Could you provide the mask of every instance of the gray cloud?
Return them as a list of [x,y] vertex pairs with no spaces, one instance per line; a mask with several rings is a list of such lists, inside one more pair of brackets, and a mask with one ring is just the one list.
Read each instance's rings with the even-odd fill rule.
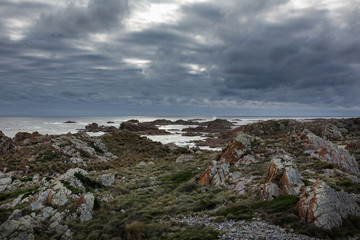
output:
[[[345,2],[343,6],[330,8],[325,4],[314,4],[308,7],[296,8],[291,1],[281,0],[265,1],[213,1],[183,5],[178,9],[179,19],[175,22],[154,23],[139,30],[132,30],[128,25],[133,12],[138,10],[137,3],[146,8],[148,1],[130,2],[123,0],[91,0],[87,2],[78,0],[55,5],[41,2],[19,2],[5,1],[0,10],[0,85],[0,114],[43,114],[57,106],[60,115],[77,110],[84,114],[97,110],[99,115],[122,109],[125,113],[134,114],[164,113],[175,114],[241,114],[276,115],[299,114],[294,108],[305,114],[318,113],[330,115],[352,114],[357,115],[360,108],[359,88],[360,34],[359,8],[354,8],[356,0]],[[161,1],[161,3],[173,3],[173,1]]]

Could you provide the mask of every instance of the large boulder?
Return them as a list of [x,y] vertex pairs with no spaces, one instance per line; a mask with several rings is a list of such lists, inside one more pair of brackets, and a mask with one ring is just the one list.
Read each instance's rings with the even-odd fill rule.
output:
[[339,147],[335,144],[329,141],[327,141],[322,138],[317,136],[308,130],[304,130],[300,137],[305,144],[305,147],[314,155],[315,155],[322,161],[335,164],[346,170],[356,174],[360,174],[359,167],[358,169],[358,164],[354,157],[351,156],[347,150]]
[[312,186],[304,189],[297,204],[297,209],[298,209],[300,218],[304,221],[312,224],[317,227],[328,229],[336,228],[341,226],[343,220],[350,216],[360,216],[360,207],[354,196],[344,191],[337,191],[327,185],[322,181],[318,181]]
[[275,197],[282,195],[289,195],[287,194],[296,195],[300,195],[301,189],[304,185],[301,179],[301,177],[296,166],[291,157],[285,155],[281,158],[276,158],[272,159],[269,165],[265,179],[265,182],[263,186],[263,190],[261,196],[262,199],[269,200],[273,199]]

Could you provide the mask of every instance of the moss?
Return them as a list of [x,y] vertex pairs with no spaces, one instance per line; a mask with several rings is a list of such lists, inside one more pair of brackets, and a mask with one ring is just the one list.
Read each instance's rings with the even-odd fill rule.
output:
[[72,186],[67,182],[62,180],[61,182],[62,182],[64,186],[72,192],[72,194],[80,194],[84,192],[80,189],[76,188]]
[[90,191],[96,188],[100,188],[105,187],[102,184],[96,181],[90,179],[90,178],[85,176],[80,173],[75,173],[74,176],[80,180],[86,189],[86,191]]
[[36,159],[37,161],[44,162],[49,162],[60,158],[60,155],[52,151],[47,151],[39,155]]
[[305,186],[312,186],[314,183],[306,179],[303,178],[301,179]]
[[32,181],[32,177],[24,177],[19,180],[23,182]]

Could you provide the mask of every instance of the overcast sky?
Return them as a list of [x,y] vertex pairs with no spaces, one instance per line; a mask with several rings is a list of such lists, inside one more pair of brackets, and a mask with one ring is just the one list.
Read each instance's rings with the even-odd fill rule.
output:
[[177,0],[52,0],[0,0],[0,116],[103,115],[209,115],[277,116],[294,115],[360,116],[360,0],[293,0]]

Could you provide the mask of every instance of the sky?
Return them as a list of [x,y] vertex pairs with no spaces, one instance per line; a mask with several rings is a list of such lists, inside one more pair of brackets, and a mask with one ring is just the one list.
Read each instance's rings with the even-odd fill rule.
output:
[[360,116],[360,0],[293,0],[172,0],[0,0],[0,116],[100,116],[104,115],[193,116],[229,115],[234,116]]

